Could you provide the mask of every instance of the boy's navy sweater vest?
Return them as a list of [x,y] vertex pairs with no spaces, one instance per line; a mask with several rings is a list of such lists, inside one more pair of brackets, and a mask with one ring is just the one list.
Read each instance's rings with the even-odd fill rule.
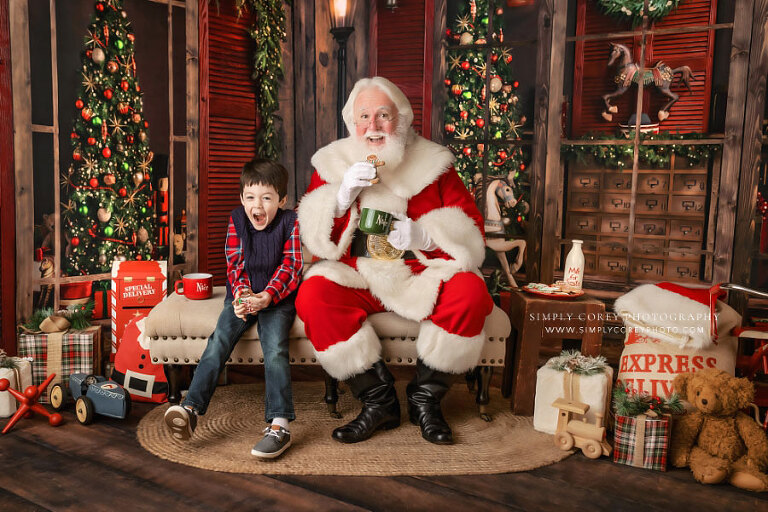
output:
[[[284,255],[283,251],[293,229],[297,216],[296,211],[278,209],[275,217],[265,229],[260,231],[254,228],[248,218],[242,206],[232,210],[231,214],[237,235],[243,247],[245,271],[250,281],[251,289],[256,293],[263,291],[282,262]],[[226,284],[227,295],[226,300],[232,301],[234,297],[228,278]],[[294,293],[282,300],[290,300],[296,295]]]

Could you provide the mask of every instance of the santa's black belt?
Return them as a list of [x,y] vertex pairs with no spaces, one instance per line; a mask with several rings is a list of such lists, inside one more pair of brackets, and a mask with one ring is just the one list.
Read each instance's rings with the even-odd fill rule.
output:
[[[363,257],[371,257],[371,256],[367,248],[367,234],[358,229],[354,233],[352,242],[350,246],[350,256]],[[406,259],[416,259],[416,255],[411,251],[405,251],[401,258]]]

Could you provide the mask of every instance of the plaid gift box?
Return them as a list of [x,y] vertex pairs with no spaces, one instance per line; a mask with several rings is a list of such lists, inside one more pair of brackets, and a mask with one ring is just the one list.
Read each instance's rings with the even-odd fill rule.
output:
[[614,462],[642,468],[666,471],[669,444],[671,429],[671,422],[669,416],[652,417],[642,414],[635,417],[622,416],[616,415],[614,449]]
[[[47,334],[43,333],[28,334],[24,333],[18,335],[18,347],[19,357],[32,358],[32,380],[34,385],[39,385],[52,373],[57,373],[53,383],[63,383],[68,386],[69,375],[73,373],[93,374],[93,366],[94,346],[100,342],[100,326],[92,326],[82,331],[71,331]],[[47,391],[41,397],[41,401],[48,403]]]

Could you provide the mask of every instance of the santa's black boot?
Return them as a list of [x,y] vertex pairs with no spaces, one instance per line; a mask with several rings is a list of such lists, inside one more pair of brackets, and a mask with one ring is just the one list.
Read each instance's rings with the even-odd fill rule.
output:
[[450,388],[454,380],[454,375],[432,369],[425,364],[422,360],[418,358],[416,375],[406,388],[408,400],[408,411],[411,422],[420,426],[422,437],[433,444],[453,444],[452,431],[444,418],[440,406],[440,402]]
[[345,443],[355,443],[368,439],[378,430],[392,429],[400,425],[400,407],[394,387],[394,378],[380,359],[371,368],[360,374],[354,376],[346,381],[353,395],[362,402],[362,409],[358,416],[348,424],[334,430],[332,436],[335,440]]

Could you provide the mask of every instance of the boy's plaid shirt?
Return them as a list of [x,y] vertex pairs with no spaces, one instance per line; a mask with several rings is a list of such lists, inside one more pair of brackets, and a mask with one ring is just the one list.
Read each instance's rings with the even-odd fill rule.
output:
[[[298,219],[297,219],[289,236],[284,245],[282,262],[275,271],[265,289],[269,293],[273,296],[272,303],[277,303],[296,289],[299,284],[303,267],[303,258],[301,248]],[[233,220],[230,216],[225,245],[225,252],[227,267],[227,275],[233,295],[237,296],[238,292],[245,288],[250,288],[250,281],[245,270],[245,259],[241,240],[237,234]],[[262,290],[253,290],[256,294]]]
[[[642,468],[666,471],[671,428],[671,423],[669,417],[664,416],[657,418],[645,417],[645,429],[642,459]],[[617,416],[616,421],[614,454],[613,461],[622,464],[633,465],[637,431],[638,417]]]

